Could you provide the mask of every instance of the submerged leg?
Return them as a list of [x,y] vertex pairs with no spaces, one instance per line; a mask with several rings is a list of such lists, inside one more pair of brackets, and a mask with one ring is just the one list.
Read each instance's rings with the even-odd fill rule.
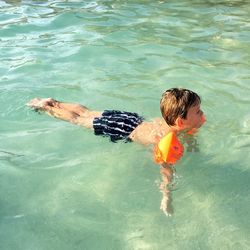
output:
[[53,117],[66,121],[79,125],[89,128],[93,128],[93,118],[101,116],[102,112],[95,111],[91,111],[87,108],[79,104],[65,103],[60,102],[55,100],[51,98],[46,98],[42,99],[38,98],[36,98],[32,100],[26,105],[37,111],[42,111]]

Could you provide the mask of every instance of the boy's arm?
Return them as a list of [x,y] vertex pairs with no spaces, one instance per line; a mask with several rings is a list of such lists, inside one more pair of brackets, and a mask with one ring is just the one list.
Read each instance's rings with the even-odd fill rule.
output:
[[162,177],[162,181],[160,185],[160,189],[163,195],[160,208],[167,216],[171,216],[170,205],[171,200],[170,193],[168,185],[171,183],[172,179],[173,171],[170,165],[163,163],[160,168],[161,175]]

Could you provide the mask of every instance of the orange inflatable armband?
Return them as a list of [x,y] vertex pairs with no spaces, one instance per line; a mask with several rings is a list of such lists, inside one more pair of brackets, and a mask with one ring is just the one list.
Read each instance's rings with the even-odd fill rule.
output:
[[154,158],[156,163],[160,164],[166,162],[164,163],[170,164],[174,164],[182,157],[184,149],[183,145],[181,144],[176,135],[174,132],[170,132],[160,140],[160,142],[155,146],[154,153]]

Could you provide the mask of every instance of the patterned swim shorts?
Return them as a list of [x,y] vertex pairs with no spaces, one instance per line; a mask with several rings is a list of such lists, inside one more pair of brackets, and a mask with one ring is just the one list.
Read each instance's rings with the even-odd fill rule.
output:
[[123,111],[111,110],[106,110],[102,113],[101,117],[94,118],[93,125],[95,135],[109,136],[112,142],[115,142],[119,140],[125,140],[125,142],[131,141],[128,137],[135,128],[140,124],[141,124],[144,119],[136,113],[127,112]]

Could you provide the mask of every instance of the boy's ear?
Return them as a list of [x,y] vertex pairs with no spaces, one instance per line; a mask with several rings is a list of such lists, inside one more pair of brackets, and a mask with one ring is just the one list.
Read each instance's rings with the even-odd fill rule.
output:
[[178,117],[176,120],[176,124],[179,128],[183,128],[184,124],[184,120],[182,118]]

